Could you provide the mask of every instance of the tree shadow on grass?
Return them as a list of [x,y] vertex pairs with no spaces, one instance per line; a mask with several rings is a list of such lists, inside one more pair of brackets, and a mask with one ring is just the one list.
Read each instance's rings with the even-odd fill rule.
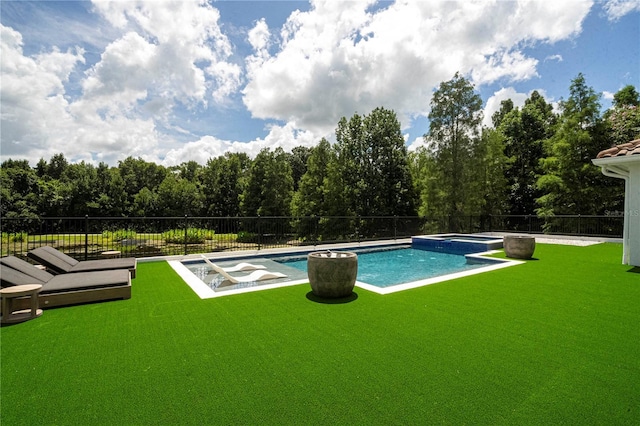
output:
[[306,294],[306,298],[311,301],[318,303],[327,304],[343,304],[352,302],[358,299],[358,296],[356,292],[353,292],[348,296],[340,298],[326,298],[320,297],[316,295],[311,291]]

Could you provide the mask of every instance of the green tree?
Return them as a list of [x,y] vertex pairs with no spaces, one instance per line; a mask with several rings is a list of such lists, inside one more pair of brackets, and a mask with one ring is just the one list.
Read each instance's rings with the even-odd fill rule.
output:
[[536,207],[535,200],[541,196],[535,184],[541,171],[540,166],[540,160],[543,156],[543,141],[550,137],[555,119],[552,108],[536,90],[526,101],[522,109],[515,108],[503,116],[497,129],[504,135],[505,154],[509,159],[509,164],[505,171],[509,186],[508,201],[510,214],[520,215],[533,213]]
[[291,205],[292,216],[301,217],[293,221],[299,235],[309,239],[320,240],[329,238],[335,226],[326,216],[330,214],[329,205],[326,199],[328,174],[330,165],[335,162],[335,154],[329,142],[323,138],[318,145],[312,148],[306,164],[306,172],[301,177],[298,189],[293,195]]
[[187,161],[189,162],[184,162],[176,168],[178,169],[180,178],[185,179],[192,182],[196,182],[203,167],[195,161]]
[[633,85],[628,85],[618,91],[614,96],[613,101],[613,106],[615,107],[636,106],[640,106],[640,95],[636,89]]
[[52,156],[46,168],[46,175],[51,179],[60,179],[63,173],[68,166],[68,162],[62,153],[60,153]]
[[599,96],[592,88],[587,86],[584,76],[580,74],[571,82],[569,98],[559,104],[562,112],[554,135],[544,143],[545,157],[541,161],[543,175],[537,180],[537,186],[542,194],[537,200],[539,216],[549,218],[559,214],[601,214],[606,208],[610,208],[620,200],[620,185],[604,178],[599,169],[591,163],[591,159],[595,158],[600,151],[609,147],[609,142],[605,136],[604,127],[599,111]]
[[60,181],[63,185],[63,195],[66,205],[65,209],[67,214],[73,216],[96,215],[101,213],[97,211],[97,206],[95,202],[98,187],[97,174],[94,166],[88,163],[82,162],[68,165],[61,176]]
[[435,160],[436,170],[444,196],[446,209],[442,213],[451,217],[450,226],[451,231],[458,231],[461,226],[461,216],[465,214],[478,214],[471,209],[479,195],[470,189],[473,175],[473,164],[482,116],[482,101],[471,83],[457,72],[452,80],[440,84],[439,88],[435,92],[431,101],[430,124],[429,134],[425,136]]
[[241,211],[246,216],[289,216],[293,186],[292,171],[285,152],[279,147],[272,151],[267,148],[260,151],[251,165],[246,186],[243,193],[241,203]]
[[607,126],[610,139],[612,145],[619,145],[640,138],[640,96],[636,91],[634,86],[628,85],[614,95],[613,107],[605,112],[604,118]]
[[126,159],[118,162],[118,168],[120,175],[126,186],[126,197],[125,210],[126,214],[131,214],[130,208],[133,204],[135,196],[145,187],[153,192],[157,192],[161,183],[163,182],[168,172],[166,168],[160,165],[146,161],[140,158],[127,157]]
[[[96,181],[95,198],[91,201],[90,206],[93,210],[93,215],[104,216],[124,216],[124,205],[126,201],[126,191],[124,183],[117,168],[109,167],[105,162],[100,162],[96,169]],[[132,211],[131,214],[136,215]]]
[[325,185],[328,173],[328,168],[330,163],[335,160],[335,155],[329,142],[323,138],[318,145],[312,148],[305,167],[306,171],[301,177],[298,190],[294,194],[291,207],[292,215],[297,216],[322,216],[327,214],[325,202]]
[[0,165],[0,213],[2,217],[34,217],[38,213],[37,209],[38,199],[37,195],[38,183],[38,178],[35,172],[29,165],[28,161],[24,160],[13,160],[9,159]]
[[[131,209],[131,213],[133,216],[144,217],[149,217],[160,216],[166,212],[161,212],[160,202],[158,193],[153,192],[146,187],[143,187],[134,197],[134,201]],[[180,215],[180,212],[176,213]]]
[[501,102],[501,108],[492,115],[492,121],[494,128],[498,128],[501,124],[506,115],[510,113],[515,108],[512,99],[507,99],[502,101]]
[[330,193],[325,200],[331,204],[329,210],[334,214],[345,215],[368,216],[380,215],[387,216],[397,215],[402,216],[415,214],[415,201],[408,161],[408,156],[401,130],[400,124],[394,111],[381,108],[377,108],[367,116],[362,117],[356,114],[348,121],[343,117],[340,121],[336,130],[335,161],[329,168],[327,189]]
[[[411,171],[414,184],[414,190],[418,195],[419,203],[418,214],[422,217],[434,217],[442,215],[445,210],[445,194],[441,182],[441,175],[432,152],[422,145],[414,152],[410,156]],[[432,232],[440,231],[437,229]]]
[[505,148],[504,137],[498,130],[488,128],[484,128],[475,154],[475,176],[472,180],[472,184],[471,188],[482,195],[481,199],[475,198],[475,201],[479,204],[477,208],[479,213],[484,216],[491,215],[499,215],[505,213],[508,208],[508,202],[506,196],[508,185],[508,180],[505,173],[509,164],[508,158],[504,153]]
[[[158,200],[161,216],[179,216],[186,215],[195,216],[200,214],[202,206],[201,194],[196,183],[180,177],[178,173],[171,172],[167,175],[158,188]],[[144,188],[137,194],[141,197],[140,192],[144,192]],[[152,196],[149,200],[153,200]]]
[[202,187],[206,210],[206,214],[210,216],[223,217],[234,217],[240,215],[240,203],[246,178],[251,162],[248,156],[243,153],[228,153],[214,159],[209,159],[202,173]]
[[292,170],[292,176],[294,184],[294,191],[297,191],[300,181],[302,177],[305,173],[307,169],[307,163],[308,159],[312,152],[312,148],[302,146],[298,146],[293,148],[291,154],[286,154]]

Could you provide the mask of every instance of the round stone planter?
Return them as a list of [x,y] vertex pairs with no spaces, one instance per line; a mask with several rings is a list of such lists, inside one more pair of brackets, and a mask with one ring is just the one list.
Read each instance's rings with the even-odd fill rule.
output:
[[510,258],[521,259],[531,259],[535,250],[535,237],[524,235],[510,235],[505,237],[504,235],[503,244],[506,256]]
[[308,276],[313,294],[319,297],[328,298],[339,298],[346,297],[351,295],[355,284],[358,267],[357,254],[349,252],[327,252],[315,252],[308,254],[308,265],[307,263]]

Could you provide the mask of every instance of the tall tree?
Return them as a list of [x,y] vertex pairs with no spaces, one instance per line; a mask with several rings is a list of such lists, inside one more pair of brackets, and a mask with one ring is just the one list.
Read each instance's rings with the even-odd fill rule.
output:
[[[418,214],[422,217],[433,217],[443,215],[445,210],[444,195],[441,186],[440,174],[433,153],[425,147],[421,146],[414,152],[410,156],[411,171],[414,184],[414,190],[418,196]],[[440,231],[437,228],[434,232]]]
[[33,217],[40,212],[37,211],[38,200],[37,194],[38,190],[38,178],[35,172],[29,165],[28,161],[24,160],[6,160],[0,167],[0,213],[2,217]]
[[247,155],[243,153],[228,153],[214,159],[209,159],[203,170],[202,177],[202,186],[205,205],[207,215],[221,217],[234,217],[240,215],[240,203],[248,170],[250,166],[251,161]]
[[505,173],[510,162],[504,153],[505,147],[504,138],[502,134],[497,130],[489,128],[483,128],[480,140],[477,145],[477,149],[474,156],[476,158],[475,163],[474,172],[470,188],[482,195],[481,199],[475,198],[475,202],[479,204],[477,208],[478,212],[484,216],[504,214],[507,210],[509,205],[506,196],[508,185],[508,180]]
[[257,155],[251,166],[246,186],[242,196],[241,207],[242,213],[246,216],[289,216],[291,199],[293,191],[293,183],[291,167],[287,159],[286,153],[279,147],[272,151],[266,148]]
[[522,109],[515,108],[505,115],[500,122],[498,129],[504,136],[505,146],[505,154],[509,159],[509,165],[505,171],[509,187],[508,201],[510,214],[532,214],[536,208],[535,201],[541,194],[537,191],[536,184],[538,176],[541,172],[539,160],[543,157],[543,141],[550,137],[555,119],[552,108],[536,90],[526,101]]
[[329,167],[327,187],[329,192],[327,200],[332,206],[331,210],[337,209],[342,205],[339,211],[333,211],[334,214],[365,216],[382,215],[408,215],[415,214],[415,207],[411,177],[408,164],[408,156],[400,126],[395,111],[377,108],[367,116],[362,117],[356,114],[348,121],[344,117],[340,120],[336,133],[337,142],[335,146],[336,158],[334,164]]
[[[299,185],[292,198],[291,207],[292,215],[298,217],[292,222],[298,234],[303,237],[315,240],[328,239],[334,227],[332,222],[326,216],[330,215],[329,203],[326,198],[328,191],[327,184],[330,165],[335,162],[335,154],[329,142],[324,137],[318,145],[312,148],[306,164],[306,172],[302,175]],[[309,218],[315,216],[319,218]]]
[[306,164],[306,171],[301,177],[298,190],[294,194],[291,207],[292,215],[297,216],[322,216],[327,214],[325,202],[325,195],[326,191],[325,186],[328,173],[329,164],[336,159],[330,144],[324,137],[318,145],[312,148]]
[[633,85],[627,85],[616,93],[613,98],[613,106],[615,107],[636,106],[640,106],[640,95],[636,89]]
[[607,206],[611,207],[619,196],[617,192],[621,186],[603,177],[599,169],[590,162],[600,151],[609,147],[609,142],[605,135],[603,122],[600,116],[599,96],[591,87],[587,86],[584,76],[580,74],[571,82],[569,99],[560,103],[561,114],[555,134],[544,143],[545,156],[541,163],[543,174],[537,181],[537,186],[542,194],[537,200],[539,207],[536,212],[543,217],[551,217],[558,214],[601,214]]
[[612,108],[606,111],[604,117],[608,130],[612,145],[619,145],[640,138],[640,96],[634,86],[628,85],[615,94]]
[[68,166],[68,162],[62,153],[60,153],[52,156],[46,168],[46,173],[50,179],[60,179],[64,171]]
[[82,162],[68,165],[63,172],[60,181],[64,186],[64,196],[67,214],[74,216],[94,215],[99,213],[96,208],[94,201],[96,197],[98,187],[97,174],[94,166],[83,161]]
[[479,196],[471,191],[469,186],[474,154],[482,119],[482,101],[471,83],[457,72],[452,80],[441,83],[439,87],[435,92],[431,101],[430,124],[429,134],[424,137],[430,145],[435,161],[445,199],[446,209],[443,213],[451,217],[450,229],[457,230],[460,226],[460,215],[474,213],[468,208],[474,203],[470,201]]
[[[162,216],[181,216],[185,215],[196,216],[200,215],[202,207],[201,193],[196,183],[184,178],[180,177],[178,173],[168,173],[158,188],[158,202]],[[138,201],[144,191],[144,187],[138,194]]]
[[104,163],[100,163],[96,170],[98,186],[96,191],[98,195],[95,201],[96,207],[99,212],[98,214],[102,216],[122,216],[127,213],[134,216],[144,216],[145,214],[138,214],[132,210],[126,213],[125,207],[127,200],[127,191],[125,183],[121,176],[117,168],[108,166]]
[[492,121],[494,128],[498,128],[501,124],[506,115],[510,113],[514,108],[514,104],[511,99],[501,100],[501,108],[492,115]]
[[129,214],[129,207],[133,204],[135,196],[141,190],[146,187],[152,192],[157,192],[160,185],[164,180],[168,173],[166,168],[160,165],[146,161],[140,158],[127,157],[126,159],[118,162],[118,169],[123,180],[126,184],[127,194],[126,209]]
[[297,191],[299,186],[300,181],[302,177],[305,173],[307,169],[307,162],[312,152],[312,148],[307,147],[303,146],[298,146],[293,148],[291,153],[286,155],[290,164],[292,171],[292,176],[294,184],[294,190]]

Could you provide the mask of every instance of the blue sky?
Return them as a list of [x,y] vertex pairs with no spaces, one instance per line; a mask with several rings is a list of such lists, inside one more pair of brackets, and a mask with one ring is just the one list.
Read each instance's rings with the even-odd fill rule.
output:
[[229,151],[245,152],[254,157],[262,148],[314,146],[323,136],[331,140],[338,120],[382,106],[396,110],[410,149],[417,147],[428,128],[429,105],[433,91],[459,71],[474,83],[484,102],[486,122],[506,97],[519,106],[536,89],[552,104],[568,96],[569,83],[582,71],[588,84],[601,94],[603,111],[610,106],[613,94],[629,83],[640,89],[640,0],[580,1],[394,1],[217,1],[35,2],[2,0],[0,20],[2,33],[1,92],[1,158],[28,159],[32,165],[61,151],[70,161],[104,162],[113,165],[130,155],[170,166],[194,159],[200,163]]

